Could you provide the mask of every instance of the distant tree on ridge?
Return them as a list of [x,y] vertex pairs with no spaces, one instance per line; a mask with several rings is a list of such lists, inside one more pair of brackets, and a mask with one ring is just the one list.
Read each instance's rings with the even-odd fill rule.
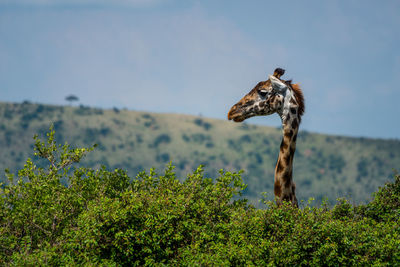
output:
[[68,95],[70,96],[66,96],[65,99],[67,101],[71,104],[76,101],[79,101],[79,98],[77,96],[73,95]]

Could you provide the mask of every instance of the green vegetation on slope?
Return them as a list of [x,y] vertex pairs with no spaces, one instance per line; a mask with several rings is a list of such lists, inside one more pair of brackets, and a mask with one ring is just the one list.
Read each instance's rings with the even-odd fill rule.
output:
[[[42,169],[28,159],[23,169],[18,172],[18,179],[13,179],[13,174],[8,174],[9,185],[0,188],[0,261],[2,265],[25,266],[43,265],[58,266],[124,266],[163,265],[186,266],[200,265],[213,266],[263,266],[267,265],[340,266],[356,265],[360,266],[383,265],[394,266],[400,264],[400,176],[396,175],[394,183],[387,184],[376,193],[372,201],[366,205],[352,206],[344,198],[331,209],[326,204],[319,208],[307,206],[299,210],[288,205],[278,207],[267,201],[267,209],[257,209],[240,199],[232,200],[232,196],[239,195],[245,187],[239,173],[221,172],[216,180],[205,178],[200,167],[182,182],[175,177],[172,166],[168,167],[163,175],[158,175],[152,170],[149,174],[142,172],[132,181],[123,170],[108,171],[104,167],[97,170],[86,168],[72,168],[71,164],[76,163],[92,149],[78,148],[72,149],[67,145],[57,145],[54,140],[54,132],[50,131],[46,143],[36,139],[35,154],[47,162]],[[61,184],[64,179],[68,179],[68,187]]]
[[[67,141],[78,146],[89,146],[95,143],[99,145],[95,153],[90,154],[84,161],[83,165],[96,168],[103,164],[109,169],[121,168],[127,170],[129,176],[134,177],[141,171],[154,167],[161,171],[170,161],[176,167],[175,171],[178,177],[184,178],[200,165],[205,165],[205,176],[216,177],[220,168],[234,173],[244,169],[244,180],[248,186],[244,191],[244,196],[257,204],[262,192],[266,192],[271,200],[273,196],[274,169],[279,150],[281,135],[281,129],[244,124],[236,124],[231,122],[185,115],[169,114],[158,114],[115,109],[105,110],[96,108],[55,106],[25,103],[21,104],[0,103],[0,170],[8,167],[13,174],[23,165],[25,158],[32,156],[28,151],[32,144],[32,136],[37,132],[41,137],[53,122],[60,143]],[[332,202],[339,197],[347,197],[356,203],[365,202],[378,187],[392,177],[392,169],[400,167],[400,140],[378,140],[362,138],[350,138],[309,133],[301,130],[298,138],[296,154],[294,162],[294,179],[297,185],[298,199],[315,198],[319,204],[325,196]]]

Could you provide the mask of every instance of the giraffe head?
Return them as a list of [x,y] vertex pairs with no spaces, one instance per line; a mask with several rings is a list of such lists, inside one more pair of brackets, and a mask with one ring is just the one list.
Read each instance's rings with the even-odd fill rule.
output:
[[228,119],[237,122],[241,122],[248,118],[255,116],[269,115],[277,112],[281,117],[283,121],[289,112],[294,113],[300,118],[304,110],[304,102],[302,93],[299,87],[295,84],[291,85],[291,81],[286,81],[279,79],[285,72],[282,68],[278,68],[274,71],[274,75],[270,75],[268,80],[259,82],[256,86],[237,103],[233,106],[228,113]]

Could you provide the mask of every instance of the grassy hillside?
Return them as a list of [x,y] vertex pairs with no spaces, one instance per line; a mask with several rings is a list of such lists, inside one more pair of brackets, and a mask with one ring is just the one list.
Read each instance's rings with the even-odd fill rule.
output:
[[[281,137],[281,129],[244,124],[237,124],[227,121],[175,114],[160,114],[114,109],[110,110],[82,107],[55,106],[26,103],[20,104],[0,103],[0,169],[9,168],[13,173],[22,167],[27,157],[32,157],[33,135],[47,132],[50,124],[54,123],[57,140],[80,146],[89,146],[95,143],[99,145],[95,152],[89,154],[82,164],[96,168],[103,163],[108,169],[121,168],[126,169],[132,178],[141,170],[149,170],[152,166],[161,171],[171,160],[178,177],[185,177],[201,164],[205,165],[205,176],[216,177],[219,169],[230,171],[244,170],[243,179],[248,186],[244,192],[245,197],[255,201],[261,198],[261,192],[267,192],[269,198],[273,196],[273,174]],[[386,181],[392,180],[393,168],[400,168],[400,140],[381,140],[322,135],[300,131],[294,166],[294,179],[297,185],[298,199],[314,198],[320,200],[326,197],[331,201],[344,196],[357,203],[366,201],[375,190]]]

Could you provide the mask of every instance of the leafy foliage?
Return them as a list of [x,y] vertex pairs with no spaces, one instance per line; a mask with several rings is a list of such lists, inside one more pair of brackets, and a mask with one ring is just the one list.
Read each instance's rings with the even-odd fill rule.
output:
[[152,168],[149,173],[142,172],[134,179],[130,179],[124,170],[107,171],[105,167],[95,170],[71,165],[78,162],[93,148],[72,148],[67,144],[60,146],[54,140],[55,132],[51,128],[46,143],[35,137],[35,155],[49,162],[45,168],[37,167],[30,158],[15,180],[11,173],[5,173],[10,182],[0,189],[0,261],[6,265],[24,266],[29,265],[93,265],[120,266],[165,265],[322,265],[327,266],[350,265],[398,265],[400,261],[400,175],[395,175],[395,181],[379,189],[370,203],[355,207],[342,198],[331,210],[327,201],[320,207],[310,207],[311,200],[299,210],[287,204],[278,207],[272,202],[265,201],[266,209],[256,209],[241,198],[241,193],[246,187],[239,173],[221,171],[217,179],[205,178],[201,166],[183,181],[176,179],[173,166],[168,165],[163,175],[158,175]]

